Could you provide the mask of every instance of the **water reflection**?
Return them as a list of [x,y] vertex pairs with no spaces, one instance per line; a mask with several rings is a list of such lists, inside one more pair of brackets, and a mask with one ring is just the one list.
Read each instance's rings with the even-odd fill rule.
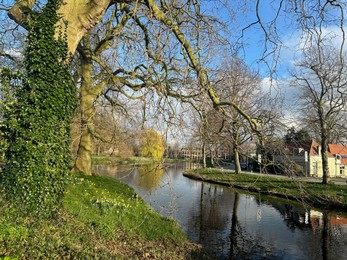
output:
[[216,255],[216,259],[343,259],[347,254],[347,217],[342,213],[334,213],[309,209],[292,203],[288,201],[239,193],[230,188],[191,180],[181,176],[184,169],[195,166],[187,164],[173,164],[175,165],[157,166],[153,165],[140,169],[109,166],[95,168],[99,173],[117,178],[133,187],[154,209],[164,215],[176,218],[188,237],[192,240],[203,245],[213,251]]
[[161,179],[164,172],[164,169],[162,165],[145,165],[138,169],[138,173],[139,177],[138,180],[138,185],[149,191],[155,188],[159,185]]

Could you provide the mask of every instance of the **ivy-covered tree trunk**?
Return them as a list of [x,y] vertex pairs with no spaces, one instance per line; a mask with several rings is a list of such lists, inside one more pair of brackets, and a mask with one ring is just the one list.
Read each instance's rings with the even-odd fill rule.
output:
[[[58,206],[64,190],[65,177],[71,166],[71,160],[69,146],[69,123],[76,103],[75,88],[71,81],[67,66],[66,53],[73,55],[79,42],[86,32],[94,26],[102,17],[110,5],[117,1],[107,0],[92,1],[84,0],[48,0],[46,6],[39,16],[31,12],[36,0],[17,0],[8,13],[10,18],[29,30],[26,64],[27,74],[22,86],[16,93],[18,101],[7,115],[7,138],[11,145],[6,153],[7,167],[6,172],[0,177],[1,184],[11,200],[14,200],[21,204],[27,213],[34,212],[40,215],[51,215]],[[61,32],[67,32],[64,41],[67,45],[58,40],[62,36]],[[63,19],[58,19],[58,15]]]
[[5,133],[10,146],[6,152],[6,168],[0,179],[1,185],[12,204],[24,214],[31,214],[48,217],[53,215],[59,206],[63,195],[66,182],[66,177],[71,168],[70,140],[69,136],[71,119],[76,105],[76,89],[67,65],[67,47],[65,33],[61,32],[57,40],[56,25],[59,19],[56,11],[60,5],[60,0],[51,0],[39,14],[32,13],[27,40],[27,47],[25,53],[25,75],[20,86],[15,91],[15,101],[11,108],[5,115],[4,122],[6,126]]

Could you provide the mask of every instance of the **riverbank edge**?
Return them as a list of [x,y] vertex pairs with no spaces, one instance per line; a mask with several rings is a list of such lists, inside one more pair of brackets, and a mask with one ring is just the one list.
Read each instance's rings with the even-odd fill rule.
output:
[[[0,259],[41,258],[59,258],[57,257],[83,259],[101,256],[108,258],[126,259],[130,258],[142,259],[147,258],[176,259],[211,259],[201,246],[189,241],[175,220],[163,216],[157,213],[144,202],[131,187],[111,178],[98,175],[92,176],[83,176],[79,175],[66,191],[62,207],[55,218],[51,220],[22,217],[13,218],[13,209],[6,207],[7,203],[0,198],[2,209],[0,216]],[[135,232],[146,221],[161,234],[159,239],[147,239],[141,233]],[[128,216],[139,220],[137,224],[133,220],[130,225],[125,221]],[[113,222],[123,222],[113,224],[106,220],[111,218]],[[129,209],[134,209],[130,212],[126,213]],[[121,214],[127,214],[121,218]],[[135,208],[139,208],[138,212]]]
[[[280,198],[298,202],[303,202],[311,206],[320,208],[328,210],[347,210],[347,204],[336,201],[336,198],[322,197],[315,196],[315,194],[305,193],[308,195],[299,194],[301,195],[296,196],[282,192],[276,192],[269,190],[265,190],[257,187],[251,186],[251,181],[246,185],[241,185],[233,182],[231,178],[226,181],[222,181],[212,177],[207,174],[199,173],[199,169],[194,169],[192,170],[188,170],[183,173],[183,176],[192,179],[209,183],[216,184],[233,188],[263,195],[274,196]],[[213,169],[214,173],[224,177],[229,174],[232,175],[237,175],[231,172],[227,173],[223,170]],[[247,176],[247,174],[240,173],[244,176]],[[303,183],[306,181],[298,181]],[[288,179],[287,182],[291,182]],[[270,178],[275,178],[273,177],[267,177]]]

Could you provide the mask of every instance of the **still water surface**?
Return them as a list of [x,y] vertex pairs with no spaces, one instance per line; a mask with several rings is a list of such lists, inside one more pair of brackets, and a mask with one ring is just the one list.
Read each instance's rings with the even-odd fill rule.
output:
[[314,209],[305,208],[300,204],[294,204],[290,201],[242,193],[231,188],[197,181],[186,178],[182,174],[185,169],[192,167],[189,163],[160,166],[148,165],[137,168],[126,166],[95,166],[95,172],[116,178],[134,188],[153,209],[163,215],[175,218],[190,239],[213,251],[217,259],[328,259],[337,260],[347,259],[347,213],[327,212]]

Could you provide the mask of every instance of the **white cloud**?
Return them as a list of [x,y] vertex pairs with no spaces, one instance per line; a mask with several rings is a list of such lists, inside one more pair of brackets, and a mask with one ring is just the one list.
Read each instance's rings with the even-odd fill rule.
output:
[[292,79],[288,78],[280,80],[273,79],[268,77],[263,78],[260,84],[263,91],[273,99],[277,99],[277,101],[283,102],[282,105],[283,113],[283,117],[281,120],[284,125],[289,128],[293,126],[298,128],[297,124],[298,120],[297,116],[298,116],[300,111],[299,107],[297,103],[298,99],[297,100],[299,90],[290,84]]
[[[296,61],[301,55],[303,50],[309,47],[309,44],[313,44],[310,38],[311,35],[306,34],[302,34],[297,31],[294,31],[282,37],[282,48],[281,57],[282,61],[286,62],[294,66],[295,59]],[[332,46],[338,50],[343,46],[343,51],[347,51],[347,43],[344,43],[343,40],[344,36],[341,28],[334,26],[326,27],[321,29],[321,38],[324,44]],[[342,28],[346,31],[347,31],[347,28]]]
[[[283,97],[283,104],[284,120],[287,126],[297,126],[297,118],[300,113],[300,108],[298,104],[298,99],[299,89],[291,86],[290,81],[292,80],[288,74],[284,73],[283,68],[282,71],[282,79],[275,81],[265,77],[262,81],[262,85],[263,89],[278,89]],[[309,41],[308,40],[309,35],[303,35],[298,31],[293,31],[282,37],[282,48],[280,57],[282,69],[283,67],[289,69],[294,68],[295,62],[301,58],[302,52],[308,45]],[[343,43],[343,33],[341,28],[331,26],[329,27],[322,28],[321,36],[325,44],[332,46],[339,50]],[[347,43],[344,42],[343,51],[347,51]],[[343,29],[347,32],[347,27]],[[273,86],[278,86],[278,88],[274,88]]]

